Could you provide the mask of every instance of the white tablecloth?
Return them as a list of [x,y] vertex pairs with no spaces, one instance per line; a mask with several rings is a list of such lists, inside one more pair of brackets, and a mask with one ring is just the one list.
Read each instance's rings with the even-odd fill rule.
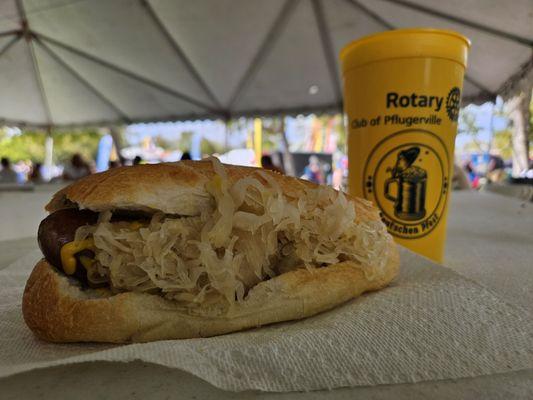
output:
[[[83,397],[94,398],[158,398],[214,399],[237,398],[317,399],[321,398],[340,399],[420,399],[476,398],[490,399],[533,399],[533,370],[451,381],[440,381],[401,385],[348,388],[325,392],[277,394],[237,393],[224,392],[184,372],[139,362],[127,363],[95,363],[33,371],[0,380],[1,399],[46,398],[66,399]],[[445,264],[462,274],[488,287],[508,302],[529,312],[533,303],[533,204],[496,195],[467,192],[455,192],[452,196]],[[0,269],[6,266],[13,260],[36,247],[35,239],[31,237],[0,242]],[[25,213],[12,203],[21,225],[19,232],[26,232],[37,227],[40,210],[29,210]],[[8,214],[2,201],[2,215]]]

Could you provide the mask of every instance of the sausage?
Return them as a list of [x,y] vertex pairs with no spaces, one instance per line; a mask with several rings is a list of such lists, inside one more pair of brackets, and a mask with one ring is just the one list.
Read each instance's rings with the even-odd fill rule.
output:
[[[40,223],[38,231],[38,241],[40,249],[48,262],[57,268],[63,270],[60,253],[62,246],[74,240],[76,230],[81,226],[97,224],[98,214],[89,210],[80,210],[72,208],[60,210],[53,213],[48,216]],[[79,263],[73,276],[77,278],[83,283],[87,283],[87,273],[85,269],[81,267]]]

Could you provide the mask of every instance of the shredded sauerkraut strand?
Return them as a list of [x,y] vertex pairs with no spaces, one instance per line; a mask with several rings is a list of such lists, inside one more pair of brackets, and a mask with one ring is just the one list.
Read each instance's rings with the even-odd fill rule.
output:
[[232,181],[225,167],[217,158],[211,157],[214,175],[205,187],[206,192],[213,198],[214,209],[204,210],[200,216],[175,218],[161,213],[154,214],[149,224],[134,227],[130,224],[111,222],[111,212],[101,213],[97,226],[78,228],[75,240],[81,240],[93,235],[96,249],[96,261],[91,267],[88,279],[108,279],[115,290],[127,290],[159,293],[167,298],[181,303],[190,310],[200,307],[213,309],[215,313],[244,300],[247,292],[255,285],[267,278],[302,267],[313,269],[344,261],[354,261],[370,280],[381,274],[387,260],[390,237],[381,221],[365,221],[356,223],[358,217],[354,203],[348,200],[344,194],[326,186],[305,187],[301,196],[296,199],[285,196],[279,178],[269,171],[257,170],[243,178]]

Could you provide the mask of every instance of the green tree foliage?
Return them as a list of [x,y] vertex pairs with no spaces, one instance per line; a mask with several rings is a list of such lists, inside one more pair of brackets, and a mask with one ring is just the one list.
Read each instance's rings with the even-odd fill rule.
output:
[[262,151],[266,153],[270,153],[278,151],[280,149],[282,122],[281,117],[272,117],[268,118],[263,118],[262,147]]
[[[28,131],[10,136],[6,131],[0,129],[0,156],[9,158],[14,162],[22,160],[30,160],[34,162],[43,162],[45,154],[45,142],[46,134],[42,132]],[[64,163],[75,153],[79,153],[87,160],[94,160],[96,156],[98,143],[102,135],[95,131],[78,131],[74,132],[54,132],[52,136],[54,140],[54,150],[53,154],[55,163]]]
[[220,154],[224,152],[224,146],[221,144],[214,142],[211,141],[205,138],[203,138],[200,143],[200,146],[202,155],[211,155],[215,153],[219,153]]
[[345,153],[347,152],[347,137],[346,130],[344,126],[344,122],[342,116],[342,115],[338,117],[339,121],[334,126],[335,131],[338,135],[337,146],[338,151]]
[[508,160],[512,158],[512,131],[509,129],[499,131],[495,132],[493,138],[491,145],[493,149],[497,150],[499,154],[504,160]]
[[177,150],[186,151],[190,151],[192,143],[192,138],[194,134],[193,132],[186,131],[182,132],[180,138],[177,140],[170,140],[165,138],[161,136],[157,136],[154,138],[154,142],[157,146],[169,151]]
[[182,151],[190,151],[190,150],[192,146],[192,139],[194,134],[195,133],[186,131],[187,132],[182,132],[181,136],[177,143],[177,149],[178,149]]
[[324,138],[324,149],[326,145],[325,141],[327,129],[331,128],[330,135],[336,135],[337,139],[337,150],[343,152],[341,153],[346,153],[347,149],[347,139],[343,120],[342,115],[338,114],[323,114],[325,115],[316,116],[319,120],[322,127]]
[[468,135],[472,138],[472,142],[466,145],[465,146],[465,150],[476,152],[485,152],[487,148],[486,144],[478,140],[478,135],[482,129],[477,124],[475,115],[470,111],[465,108],[461,110],[460,114],[458,130],[458,134],[464,134]]
[[42,162],[44,159],[44,146],[45,136],[43,133],[35,132],[29,132],[11,136],[7,134],[6,130],[0,129],[0,157],[8,157],[13,162],[17,162],[21,160],[31,160],[35,162]]
[[153,138],[153,140],[154,144],[159,147],[164,149],[165,150],[173,150],[175,145],[175,144],[161,136],[157,136]]
[[[244,148],[247,142],[246,138],[242,138],[242,141],[239,143],[235,143],[235,135],[239,134],[249,126],[250,122],[247,118],[242,117],[237,119],[230,119],[227,123],[227,131],[228,137],[232,143],[232,148]],[[250,132],[247,133],[250,134]]]
[[73,154],[80,153],[85,160],[95,160],[99,141],[101,137],[101,134],[95,131],[82,131],[80,132],[58,132],[53,134],[54,144],[54,162],[59,163],[63,163],[70,159]]

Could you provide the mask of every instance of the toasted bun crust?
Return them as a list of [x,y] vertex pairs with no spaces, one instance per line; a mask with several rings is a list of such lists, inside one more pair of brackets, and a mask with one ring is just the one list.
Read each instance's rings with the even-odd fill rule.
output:
[[[205,208],[210,206],[211,198],[205,189],[205,184],[215,175],[211,161],[203,160],[201,161],[184,161],[151,165],[141,165],[111,169],[105,172],[91,175],[77,181],[57,192],[45,208],[49,212],[76,206],[99,212],[112,209],[123,209],[156,211],[187,216],[199,215]],[[225,165],[230,184],[244,177],[251,177],[264,181],[258,171],[271,175],[280,185],[285,196],[299,199],[305,187],[317,187],[318,185],[307,181],[259,168]],[[379,220],[378,211],[367,200],[349,197],[356,207],[356,214],[363,220]]]
[[396,247],[392,245],[384,275],[370,281],[359,267],[350,261],[310,271],[303,269],[289,272],[259,284],[252,288],[245,300],[237,305],[231,313],[222,317],[189,316],[173,302],[157,295],[129,292],[113,295],[107,290],[81,290],[43,260],[36,265],[28,281],[24,292],[22,309],[26,323],[39,338],[53,342],[109,342],[120,343],[205,337],[213,336],[278,322],[304,318],[332,308],[360,295],[365,292],[380,289],[387,285],[397,274],[399,259]]
[[[112,294],[108,289],[84,290],[44,260],[36,265],[27,283],[23,298],[23,312],[26,323],[39,338],[54,342],[143,342],[156,340],[207,337],[283,321],[304,318],[332,308],[366,292],[383,288],[397,275],[399,260],[397,248],[389,236],[389,249],[385,268],[380,275],[369,281],[359,265],[352,262],[345,262],[310,271],[303,269],[289,272],[258,284],[252,288],[243,302],[239,303],[226,315],[219,317],[190,315],[176,303],[157,295],[134,292]],[[69,207],[87,208],[96,211],[115,209],[147,210],[184,215],[198,215],[212,201],[203,185],[215,176],[211,161],[185,162],[119,168],[86,177],[58,192],[46,208],[50,212]],[[264,181],[258,171],[270,174],[280,184],[285,196],[297,198],[302,195],[305,187],[316,187],[315,184],[260,169],[227,165],[226,170],[231,183],[248,175]],[[378,210],[363,199],[349,198],[356,207],[356,222],[379,219]],[[368,267],[375,272],[378,268]]]

